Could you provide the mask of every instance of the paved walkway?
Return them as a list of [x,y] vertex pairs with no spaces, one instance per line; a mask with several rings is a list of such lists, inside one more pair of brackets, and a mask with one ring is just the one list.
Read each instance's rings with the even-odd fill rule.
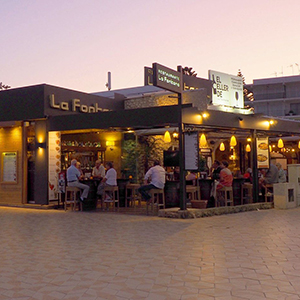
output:
[[146,299],[150,300],[177,299],[220,299],[285,299],[289,300],[300,299],[300,209],[286,210],[277,210],[273,209],[187,220],[105,213],[25,209],[0,207],[0,247],[1,251],[0,276],[0,299],[123,299]]

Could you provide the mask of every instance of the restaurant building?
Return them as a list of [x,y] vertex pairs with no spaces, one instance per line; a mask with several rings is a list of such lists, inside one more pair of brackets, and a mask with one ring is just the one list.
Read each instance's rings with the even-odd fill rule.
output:
[[[182,132],[184,164],[184,172],[189,171],[206,172],[205,179],[214,159],[228,160],[236,178],[248,167],[252,167],[255,175],[259,167],[267,167],[270,161],[269,148],[261,149],[257,146],[265,142],[268,146],[271,139],[275,141],[284,135],[294,136],[300,134],[300,122],[278,119],[256,115],[250,110],[244,108],[240,95],[234,94],[234,104],[230,103],[214,104],[214,92],[220,96],[228,88],[220,83],[220,74],[212,72],[210,80],[183,76],[185,87],[182,92],[182,103],[178,103],[178,94],[155,86],[151,86],[112,92],[108,94],[89,94],[44,84],[0,91],[0,156],[0,204],[20,204],[31,203],[46,205],[59,198],[59,176],[70,164],[70,160],[75,157],[79,160],[85,173],[89,176],[96,160],[113,161],[120,180],[128,180],[128,176],[122,166],[124,151],[124,140],[131,139],[140,142],[139,137],[152,135],[160,139],[162,151],[160,155],[162,159],[170,153],[179,153],[178,138],[173,138],[165,144],[162,137],[166,131],[177,134],[182,124]],[[167,167],[172,192],[168,194],[170,206],[178,206],[179,199],[176,193],[180,188],[173,176],[178,163],[171,163]],[[233,147],[230,142],[232,136],[236,136],[237,142]],[[209,197],[209,192],[203,188],[203,199]],[[254,183],[254,195],[258,193]],[[218,85],[214,85],[214,80],[219,81]],[[236,202],[239,201],[237,191]],[[264,158],[257,161],[257,157]]]

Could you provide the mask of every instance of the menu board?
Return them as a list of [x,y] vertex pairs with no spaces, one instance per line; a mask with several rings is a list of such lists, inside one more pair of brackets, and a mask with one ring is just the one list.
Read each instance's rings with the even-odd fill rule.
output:
[[268,138],[266,137],[262,138],[258,138],[256,139],[257,147],[257,168],[269,168],[269,147]]
[[185,170],[198,170],[199,168],[199,143],[198,132],[190,132],[184,134],[184,143],[185,163]]
[[49,161],[48,188],[48,192],[49,200],[55,200],[58,198],[58,194],[59,190],[58,188],[59,174],[61,170],[61,136],[60,132],[54,131],[50,131],[48,137]]
[[17,152],[2,152],[1,162],[2,168],[1,167],[2,171],[2,183],[17,183]]

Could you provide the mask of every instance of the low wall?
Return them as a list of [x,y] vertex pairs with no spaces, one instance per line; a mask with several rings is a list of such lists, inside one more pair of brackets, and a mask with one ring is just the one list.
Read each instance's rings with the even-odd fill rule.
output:
[[274,207],[274,203],[270,202],[258,203],[243,205],[234,206],[220,207],[204,209],[199,209],[189,208],[183,211],[178,208],[172,208],[163,210],[159,210],[158,215],[159,217],[172,218],[179,218],[186,219],[207,217],[211,216],[227,214],[243,212],[250,211],[266,209],[270,209]]

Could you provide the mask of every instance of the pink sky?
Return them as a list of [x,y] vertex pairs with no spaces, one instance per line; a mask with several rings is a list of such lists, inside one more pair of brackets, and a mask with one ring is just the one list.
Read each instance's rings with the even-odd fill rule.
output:
[[112,88],[117,89],[143,85],[143,68],[157,62],[174,69],[179,65],[193,67],[199,77],[208,78],[208,69],[236,75],[240,68],[249,84],[253,79],[274,77],[276,72],[277,76],[298,75],[300,62],[299,16],[300,0],[217,0],[213,1],[201,0],[110,0],[106,1],[98,0],[0,0],[1,10],[0,16],[1,40],[0,55],[1,59],[0,82],[16,87],[44,83],[87,92],[104,91],[107,80],[107,71],[112,72]]

